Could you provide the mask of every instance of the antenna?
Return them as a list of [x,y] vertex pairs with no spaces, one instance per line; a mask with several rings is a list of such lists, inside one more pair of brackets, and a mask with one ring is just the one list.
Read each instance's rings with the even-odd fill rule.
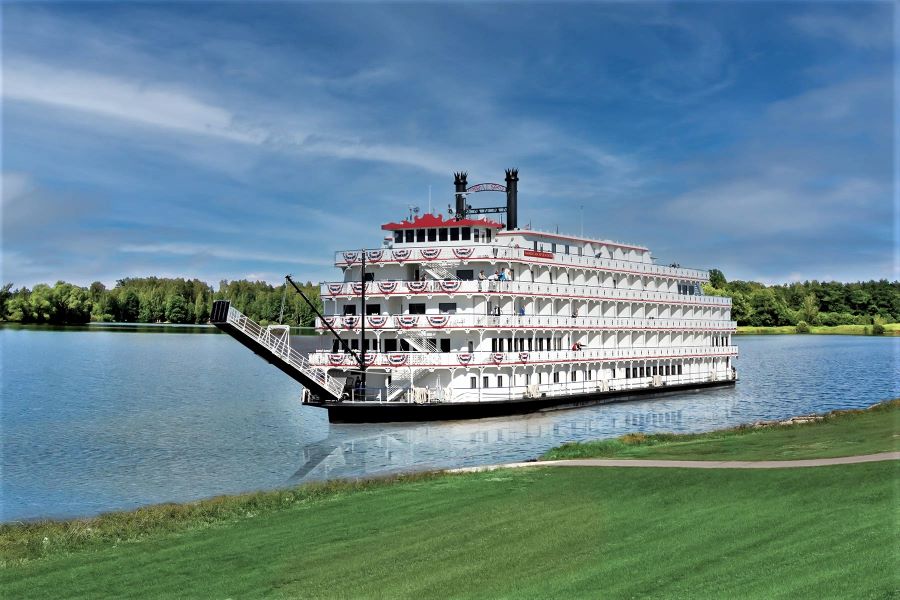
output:
[[581,224],[580,222],[581,227],[580,228],[581,230],[580,237],[584,238],[584,223],[583,218],[584,214],[583,212],[584,206],[580,204],[580,218]]
[[432,187],[430,184],[428,187],[428,213],[431,214],[432,210]]

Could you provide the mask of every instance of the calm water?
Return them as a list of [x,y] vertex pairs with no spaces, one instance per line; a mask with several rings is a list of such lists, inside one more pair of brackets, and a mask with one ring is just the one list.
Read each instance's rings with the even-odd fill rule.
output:
[[329,425],[325,411],[299,405],[300,386],[223,334],[151,333],[94,328],[74,331],[1,328],[0,334],[2,397],[2,488],[0,521],[78,516],[166,501],[185,501],[219,494],[280,487],[317,479],[380,474],[403,470],[472,465],[532,458],[565,441],[617,436],[632,431],[700,431],[765,419],[865,405],[900,395],[900,338],[829,336],[740,337],[739,382],[736,387],[567,411],[478,421],[417,424]]

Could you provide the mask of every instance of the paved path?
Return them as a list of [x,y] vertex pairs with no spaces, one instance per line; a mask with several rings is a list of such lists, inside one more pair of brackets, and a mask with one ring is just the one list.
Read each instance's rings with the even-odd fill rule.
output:
[[624,459],[580,459],[549,461],[534,461],[452,469],[448,472],[473,472],[488,471],[504,468],[514,468],[539,466],[568,467],[640,467],[663,468],[724,469],[762,469],[810,467],[851,464],[892,460],[900,460],[900,452],[885,452],[883,453],[843,457],[814,459],[771,461],[720,461]]

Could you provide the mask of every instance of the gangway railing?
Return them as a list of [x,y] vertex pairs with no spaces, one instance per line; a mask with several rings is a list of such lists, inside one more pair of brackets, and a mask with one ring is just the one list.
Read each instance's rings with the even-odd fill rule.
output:
[[[289,336],[277,334],[258,324],[225,301],[217,301],[214,306],[212,322],[246,344],[245,340],[233,333],[238,332],[270,353],[269,358],[281,361],[280,368],[289,367],[301,375],[295,378],[308,387],[316,386],[315,392],[322,392],[334,399],[341,398],[344,386],[342,381],[329,375],[323,368],[312,365],[305,356],[290,346]],[[232,331],[221,326],[226,324]],[[221,310],[227,306],[227,311]]]

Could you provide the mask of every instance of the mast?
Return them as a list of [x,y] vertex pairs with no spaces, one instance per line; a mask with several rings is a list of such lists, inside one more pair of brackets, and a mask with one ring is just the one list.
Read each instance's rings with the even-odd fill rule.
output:
[[361,325],[360,344],[361,352],[360,357],[361,379],[361,383],[363,391],[363,401],[365,399],[367,379],[366,368],[366,345],[365,334],[366,312],[366,282],[365,278],[366,260],[366,251],[364,247],[361,251]]

